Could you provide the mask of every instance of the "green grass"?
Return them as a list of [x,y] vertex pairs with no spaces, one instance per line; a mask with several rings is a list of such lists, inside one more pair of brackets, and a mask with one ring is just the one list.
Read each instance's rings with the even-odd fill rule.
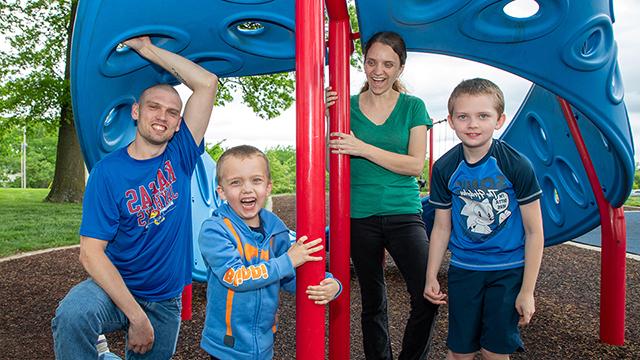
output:
[[636,196],[632,196],[627,199],[625,203],[626,206],[633,206],[640,207],[640,197]]
[[48,189],[0,189],[0,257],[4,257],[18,253],[56,247],[78,244],[79,240],[78,231],[81,219],[81,204],[55,204],[42,202],[48,193]]
[[[18,253],[63,246],[79,244],[78,230],[81,219],[81,204],[55,204],[42,202],[48,193],[47,189],[0,189],[0,258]],[[640,197],[629,197],[624,205],[631,206],[640,206]]]

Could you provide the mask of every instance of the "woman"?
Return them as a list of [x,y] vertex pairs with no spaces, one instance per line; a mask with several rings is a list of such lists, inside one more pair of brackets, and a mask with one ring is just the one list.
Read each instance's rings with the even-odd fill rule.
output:
[[[422,359],[426,357],[437,307],[423,298],[428,250],[428,241],[421,215],[421,206],[416,178],[423,171],[426,149],[427,130],[431,125],[424,103],[416,97],[408,95],[398,79],[403,70],[407,55],[403,39],[394,32],[381,32],[374,35],[364,47],[366,83],[359,94],[351,97],[351,133],[331,133],[329,144],[332,153],[351,155],[351,256],[361,288],[363,345],[366,359],[392,359],[388,328],[386,291],[383,268],[384,250],[388,251],[397,265],[406,283],[411,300],[411,312],[405,329],[402,348],[399,359]],[[327,89],[327,106],[333,105],[337,97],[336,92]]]

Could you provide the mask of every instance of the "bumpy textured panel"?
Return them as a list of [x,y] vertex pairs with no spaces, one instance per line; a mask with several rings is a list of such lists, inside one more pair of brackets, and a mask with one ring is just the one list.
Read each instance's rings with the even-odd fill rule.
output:
[[83,0],[79,3],[72,46],[72,66],[71,71],[73,103],[77,130],[85,158],[89,169],[106,154],[130,142],[135,134],[134,124],[130,116],[131,105],[143,89],[155,83],[178,83],[174,77],[156,66],[151,65],[126,46],[119,46],[125,39],[148,33],[156,45],[181,54],[222,77],[263,74],[293,70],[295,61],[294,6],[293,0],[229,0],[223,1],[177,0],[151,1],[97,0]]
[[206,151],[197,162],[196,167],[191,183],[192,201],[192,218],[193,246],[194,252],[192,276],[194,280],[204,282],[207,275],[206,266],[199,250],[198,238],[201,227],[203,221],[210,217],[213,211],[220,206],[221,201],[216,190],[217,185],[216,180],[216,164]]
[[531,158],[544,191],[543,210],[547,245],[569,240],[598,225],[598,214],[589,184],[573,142],[565,133],[566,124],[557,104],[556,94],[568,100],[578,115],[578,121],[607,199],[615,206],[621,206],[631,190],[634,171],[634,150],[628,115],[623,101],[624,90],[617,62],[617,49],[612,30],[612,3],[607,0],[586,1],[572,0],[538,0],[539,10],[532,16],[517,19],[503,12],[511,0],[437,1],[424,2],[401,0],[403,7],[396,9],[399,0],[356,0],[361,33],[364,41],[380,30],[396,31],[402,35],[411,51],[436,53],[465,58],[494,66],[516,74],[539,85],[530,94],[514,123],[503,135],[504,139]]

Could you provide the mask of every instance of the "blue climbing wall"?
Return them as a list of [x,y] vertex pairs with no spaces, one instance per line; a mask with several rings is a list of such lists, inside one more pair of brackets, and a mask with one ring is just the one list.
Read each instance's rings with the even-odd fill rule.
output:
[[[405,0],[356,0],[360,29],[364,41],[377,31],[392,30],[403,35],[410,51],[437,53],[465,58],[498,67],[532,81],[534,85],[503,138],[531,158],[544,191],[543,210],[546,245],[571,240],[598,225],[599,217],[592,192],[556,99],[557,94],[572,103],[607,199],[615,206],[620,206],[629,194],[633,178],[633,145],[627,112],[623,100],[624,92],[616,58],[617,49],[612,30],[613,15],[611,2],[606,0],[539,0],[539,12],[528,18],[512,18],[502,10],[509,0],[451,0],[429,1]],[[150,35],[155,44],[183,55],[222,77],[266,74],[294,69],[294,0],[181,0],[130,1],[118,0],[80,0],[72,45],[71,84],[76,127],[85,159],[89,169],[106,154],[131,142],[136,131],[130,115],[131,105],[142,90],[155,83],[177,83],[173,76],[150,64],[126,47],[118,46],[124,39],[143,34]],[[206,154],[200,159],[192,181],[194,241],[195,245],[194,278],[203,281],[206,274],[197,246],[197,236],[201,223],[219,204],[215,191],[215,163]]]

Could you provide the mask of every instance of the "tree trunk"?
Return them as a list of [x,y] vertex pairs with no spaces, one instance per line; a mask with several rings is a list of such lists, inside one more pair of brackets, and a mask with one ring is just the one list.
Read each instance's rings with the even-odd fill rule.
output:
[[[45,200],[49,202],[82,202],[85,185],[85,173],[84,162],[74,124],[69,86],[67,85],[62,101],[56,158],[55,172],[51,189]],[[68,85],[70,77],[70,61],[71,39],[78,1],[72,0],[71,14],[68,28],[67,41],[67,48],[65,64],[65,81]]]

